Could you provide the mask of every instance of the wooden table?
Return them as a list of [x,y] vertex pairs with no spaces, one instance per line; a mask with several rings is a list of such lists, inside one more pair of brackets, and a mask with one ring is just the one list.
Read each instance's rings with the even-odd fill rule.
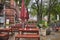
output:
[[[3,28],[1,29],[0,27],[0,34],[5,33],[7,33],[8,35],[8,39],[9,37],[9,36],[13,35],[13,32],[11,28]],[[12,34],[9,34],[10,32]]]
[[11,28],[0,28],[0,32],[10,32],[11,30]]
[[[15,40],[18,39],[19,40],[21,38],[38,38],[38,40],[40,40],[39,29],[40,28],[19,28],[19,32],[21,32],[21,34],[17,34],[15,37]],[[23,34],[26,32],[33,33],[38,33],[36,34]]]
[[0,27],[0,33],[6,33],[10,36],[9,32],[10,33],[11,32],[12,34],[12,32],[11,28],[3,28],[1,29]]
[[21,28],[18,30],[22,32],[22,34],[25,32],[35,33],[39,34],[39,28]]

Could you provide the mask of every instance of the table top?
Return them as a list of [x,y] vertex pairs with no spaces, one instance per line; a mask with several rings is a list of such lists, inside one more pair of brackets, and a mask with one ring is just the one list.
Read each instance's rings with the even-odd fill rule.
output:
[[0,38],[1,37],[7,36],[7,34],[2,34],[4,33],[0,34]]
[[12,28],[0,28],[0,30],[10,30]]
[[19,31],[39,31],[39,28],[19,28]]
[[7,32],[11,30],[11,28],[0,28],[0,32]]

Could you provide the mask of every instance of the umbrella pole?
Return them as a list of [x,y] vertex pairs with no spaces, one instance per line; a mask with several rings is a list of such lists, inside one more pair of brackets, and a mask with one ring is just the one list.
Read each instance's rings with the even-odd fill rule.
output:
[[22,23],[22,28],[24,28],[24,23]]
[[28,20],[26,20],[26,27],[28,27]]
[[25,28],[25,21],[22,21],[22,28]]
[[[26,24],[23,26],[28,27],[28,20],[26,19],[24,24]],[[25,25],[26,25],[26,26]]]

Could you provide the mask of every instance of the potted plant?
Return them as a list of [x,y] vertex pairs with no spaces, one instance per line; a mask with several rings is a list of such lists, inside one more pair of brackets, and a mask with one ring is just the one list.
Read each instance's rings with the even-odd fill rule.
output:
[[43,21],[39,21],[37,25],[40,29],[41,27],[41,34],[45,36],[49,34],[50,34],[49,25],[48,26],[47,21],[41,20]]
[[42,27],[44,23],[43,19],[42,21],[41,19],[37,24],[38,29],[39,28],[43,28]]
[[46,32],[46,35],[50,35],[51,31],[49,27],[49,23],[48,25],[47,21],[45,21],[45,25],[44,23],[43,28],[45,28]]

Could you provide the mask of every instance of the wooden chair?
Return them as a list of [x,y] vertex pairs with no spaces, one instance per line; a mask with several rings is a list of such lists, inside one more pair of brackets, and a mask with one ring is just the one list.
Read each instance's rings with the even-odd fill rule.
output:
[[0,40],[8,40],[9,38],[8,34],[2,34],[4,33],[1,34],[0,32]]

